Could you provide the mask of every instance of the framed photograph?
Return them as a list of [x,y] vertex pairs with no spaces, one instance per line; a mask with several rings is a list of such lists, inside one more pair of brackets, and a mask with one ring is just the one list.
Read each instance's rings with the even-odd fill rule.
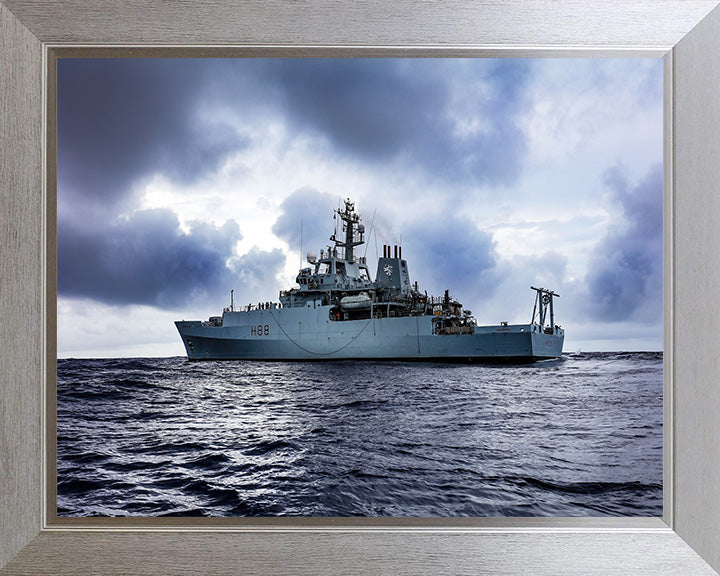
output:
[[[11,571],[54,572],[90,573],[181,572],[191,569],[214,573],[233,571],[319,573],[387,571],[413,573],[477,571],[479,566],[488,573],[521,573],[528,562],[546,573],[578,572],[597,573],[673,573],[680,562],[690,573],[711,574],[716,566],[717,505],[702,494],[718,480],[718,458],[712,449],[717,416],[706,409],[719,394],[702,383],[714,381],[714,347],[707,310],[696,303],[709,300],[717,271],[703,266],[717,234],[712,224],[714,165],[709,160],[714,134],[708,127],[720,121],[714,101],[702,97],[717,80],[717,64],[711,58],[718,16],[713,2],[652,7],[638,4],[642,17],[616,6],[610,15],[587,8],[591,21],[607,23],[591,34],[592,27],[565,31],[564,44],[587,46],[589,56],[599,47],[610,53],[618,46],[636,55],[664,56],[666,125],[664,155],[665,225],[664,390],[665,508],[663,520],[618,518],[610,522],[520,519],[482,523],[435,521],[420,523],[399,519],[380,523],[280,522],[238,528],[222,522],[208,529],[188,519],[133,520],[121,534],[101,522],[83,519],[61,529],[50,510],[54,495],[47,496],[49,463],[56,458],[52,445],[42,440],[56,433],[42,416],[43,403],[53,400],[44,385],[55,369],[57,344],[45,340],[45,323],[57,318],[54,299],[45,293],[46,279],[54,280],[55,262],[51,254],[48,224],[61,219],[37,192],[57,175],[43,169],[44,160],[57,152],[43,147],[40,125],[55,131],[52,103],[43,104],[45,78],[51,86],[56,72],[48,66],[60,44],[170,42],[179,38],[163,29],[123,26],[124,33],[112,32],[120,14],[83,12],[80,8],[57,9],[54,19],[21,1],[0,4],[0,24],[9,49],[0,64],[17,82],[4,84],[0,96],[9,106],[11,121],[3,124],[3,138],[18,144],[9,150],[2,178],[15,193],[3,198],[4,234],[3,270],[24,270],[23,275],[9,274],[2,303],[9,325],[31,325],[30,346],[3,332],[9,344],[5,425],[12,440],[2,454],[5,466],[2,525],[11,526],[0,552],[1,563]],[[248,11],[239,32],[228,32],[226,10],[210,11],[200,25],[182,10],[174,16],[180,28],[188,31],[181,41],[197,44],[202,36],[220,44],[270,42],[302,46],[324,37],[329,43],[355,45],[362,37],[336,19],[350,8],[320,19],[309,18],[307,27],[282,42],[288,31],[279,24],[253,28],[269,8]],[[416,46],[432,55],[469,55],[461,49],[427,49],[427,44],[509,45],[497,25],[480,32],[466,22],[479,21],[498,8],[482,5],[459,8],[451,28],[428,6],[413,21],[437,24],[410,28],[403,38],[389,43],[387,33],[398,25],[371,16],[363,44]],[[554,56],[554,49],[529,50],[533,46],[548,46],[553,36],[537,22],[553,22],[566,8],[554,7],[546,18],[510,3],[513,20],[517,19],[519,44],[534,55]],[[154,4],[155,18],[170,15]],[[337,46],[324,55],[346,55]],[[403,50],[388,50],[383,56],[400,56]]]
[[57,91],[57,456],[58,516],[506,517],[511,516],[662,516],[663,68],[662,58],[249,58],[94,58],[65,57],[56,49]]

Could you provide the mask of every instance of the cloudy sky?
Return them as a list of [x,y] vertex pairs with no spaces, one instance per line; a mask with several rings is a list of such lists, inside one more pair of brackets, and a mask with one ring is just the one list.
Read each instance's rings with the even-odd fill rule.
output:
[[530,321],[534,295],[529,285],[550,287],[562,296],[556,303],[556,319],[566,330],[565,351],[662,350],[662,63],[660,59],[62,59],[58,61],[58,357],[172,356],[185,354],[173,321],[219,315],[234,290],[237,305],[278,299],[278,291],[292,286],[300,264],[300,233],[302,221],[303,251],[324,249],[333,230],[332,210],[347,196],[354,200],[369,232],[366,254],[372,271],[383,244],[402,244],[412,277],[429,293],[439,295],[447,288],[472,311],[480,324]]

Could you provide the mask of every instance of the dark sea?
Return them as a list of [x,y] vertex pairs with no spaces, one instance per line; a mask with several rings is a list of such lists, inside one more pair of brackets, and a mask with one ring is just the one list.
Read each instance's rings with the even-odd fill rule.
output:
[[507,516],[662,516],[662,353],[579,353],[532,365],[500,366],[389,362],[276,363],[270,362],[189,362],[184,358],[58,360],[58,432],[58,516],[379,516],[402,517]]

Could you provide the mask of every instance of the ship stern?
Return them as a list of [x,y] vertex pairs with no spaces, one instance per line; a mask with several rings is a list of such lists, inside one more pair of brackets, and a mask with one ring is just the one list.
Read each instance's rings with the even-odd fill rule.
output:
[[556,328],[553,332],[549,333],[541,332],[536,332],[531,334],[531,338],[532,356],[533,360],[541,360],[557,358],[561,357],[564,343],[564,330],[560,328]]

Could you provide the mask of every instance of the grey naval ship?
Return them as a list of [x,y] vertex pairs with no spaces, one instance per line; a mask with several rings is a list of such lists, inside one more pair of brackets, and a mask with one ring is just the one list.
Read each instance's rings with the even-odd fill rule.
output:
[[531,323],[519,324],[478,325],[471,313],[446,290],[442,296],[429,296],[411,281],[407,263],[402,257],[402,247],[384,245],[373,282],[365,256],[357,256],[356,248],[365,243],[365,229],[352,201],[346,199],[344,206],[335,210],[342,222],[342,233],[330,236],[331,244],[318,255],[309,251],[305,259],[310,266],[301,268],[296,279],[298,287],[280,291],[278,302],[267,302],[236,308],[231,290],[231,303],[220,316],[212,316],[206,321],[175,321],[189,360],[413,360],[458,362],[519,363],[558,358],[562,353],[564,330],[555,323],[553,303],[558,294],[545,288],[529,287],[536,292]]

